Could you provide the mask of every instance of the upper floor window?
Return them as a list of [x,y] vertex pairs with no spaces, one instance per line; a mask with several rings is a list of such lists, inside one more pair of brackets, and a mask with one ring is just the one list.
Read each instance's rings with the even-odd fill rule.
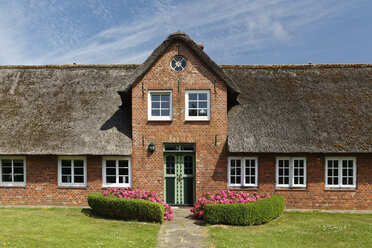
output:
[[87,179],[86,158],[84,157],[75,156],[69,157],[64,157],[64,156],[58,158],[58,186],[86,186]]
[[3,186],[25,186],[26,184],[26,169],[25,158],[23,157],[0,157],[0,185]]
[[124,157],[104,157],[103,160],[103,168],[102,166],[103,172],[103,182],[102,182],[104,187],[110,187],[114,186],[117,187],[130,187],[131,185],[131,162],[130,158]]
[[210,119],[210,91],[208,90],[186,90],[185,105],[185,118],[186,120],[197,121],[199,120],[204,121],[209,121]]
[[256,157],[229,157],[228,166],[228,186],[245,186],[250,187],[248,186],[258,187],[258,163]]
[[332,188],[356,188],[356,157],[326,157],[325,180],[325,186]]
[[149,90],[148,93],[148,120],[172,120],[172,91],[168,90]]
[[306,187],[306,158],[298,157],[279,157],[276,161],[276,187]]

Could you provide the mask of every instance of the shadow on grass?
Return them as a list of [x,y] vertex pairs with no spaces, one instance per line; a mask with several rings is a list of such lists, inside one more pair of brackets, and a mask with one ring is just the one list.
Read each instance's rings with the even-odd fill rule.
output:
[[101,215],[95,212],[90,208],[83,208],[81,211],[81,213],[88,217],[96,219],[100,219],[111,220],[120,221],[120,219],[113,218]]

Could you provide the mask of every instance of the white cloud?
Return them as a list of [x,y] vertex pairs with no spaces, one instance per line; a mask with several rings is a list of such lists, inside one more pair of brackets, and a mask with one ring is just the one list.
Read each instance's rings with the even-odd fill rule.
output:
[[[133,8],[132,15],[117,25],[113,11],[117,6],[110,6],[108,1],[92,0],[74,5],[70,2],[57,1],[53,2],[42,1],[20,2],[10,4],[4,0],[4,4],[0,1],[1,6],[0,15],[0,64],[25,64],[30,63],[34,64],[97,63],[141,63],[158,44],[170,33],[178,30],[185,31],[197,42],[203,42],[206,46],[206,51],[210,54],[221,54],[232,57],[239,53],[252,51],[279,42],[290,45],[293,36],[306,30],[320,28],[350,8],[351,4],[346,1],[329,2],[307,0],[301,1],[285,1],[281,0],[267,1],[247,1],[243,0],[229,1],[220,0],[210,1],[196,1],[174,2],[169,0],[161,1],[155,1],[150,4],[146,1],[140,6],[131,6],[132,1],[124,2],[127,8]],[[109,28],[99,31],[86,23],[92,18],[100,21]],[[78,12],[84,9],[82,13],[72,15],[70,12]]]

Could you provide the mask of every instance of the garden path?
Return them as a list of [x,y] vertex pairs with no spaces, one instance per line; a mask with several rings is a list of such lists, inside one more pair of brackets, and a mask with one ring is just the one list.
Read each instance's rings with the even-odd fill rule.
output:
[[203,221],[193,219],[191,214],[189,208],[175,208],[173,213],[174,219],[162,225],[158,235],[159,247],[175,247],[179,248],[188,247],[205,247],[205,239],[207,236],[207,230],[204,225]]

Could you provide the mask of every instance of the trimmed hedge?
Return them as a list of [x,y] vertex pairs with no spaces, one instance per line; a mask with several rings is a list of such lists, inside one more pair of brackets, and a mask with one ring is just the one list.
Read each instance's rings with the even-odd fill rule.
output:
[[131,220],[162,223],[164,222],[164,207],[162,204],[149,201],[145,200],[129,199],[113,197],[109,196],[103,196],[102,193],[90,193],[88,196],[88,204],[93,210],[95,212],[103,216],[120,219],[127,220]]
[[204,207],[204,222],[211,224],[217,224],[240,225],[255,225],[265,223],[271,220],[280,216],[284,209],[284,196],[275,195],[268,198],[263,199],[258,201],[246,203],[226,204],[206,204]]

